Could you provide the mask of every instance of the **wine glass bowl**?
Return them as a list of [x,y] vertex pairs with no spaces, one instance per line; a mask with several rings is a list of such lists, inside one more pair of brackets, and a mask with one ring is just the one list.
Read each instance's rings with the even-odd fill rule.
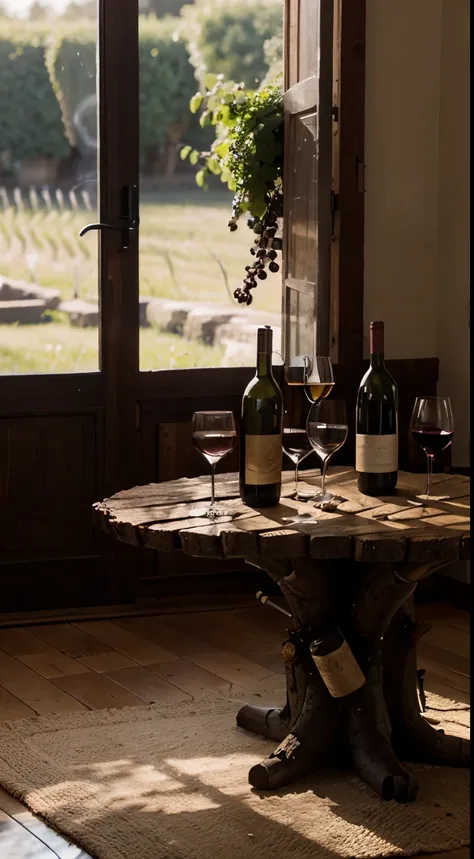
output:
[[295,466],[295,487],[294,492],[291,497],[297,500],[309,500],[312,496],[308,493],[300,492],[298,487],[299,473],[299,464],[313,452],[313,449],[308,438],[305,426],[295,426],[291,424],[297,421],[291,421],[287,412],[285,412],[283,426],[283,439],[282,437],[283,450],[287,457],[292,461]]
[[212,519],[223,516],[232,516],[228,508],[215,502],[215,470],[217,463],[234,449],[236,442],[236,434],[234,418],[232,411],[198,411],[193,414],[192,425],[192,444],[201,453],[211,466],[211,503],[207,509],[199,508],[191,511],[190,516],[202,516]]
[[310,368],[306,368],[305,383],[305,395],[311,404],[318,403],[330,394],[334,385],[334,379],[331,358],[323,356],[316,356],[312,361]]
[[316,506],[323,508],[335,499],[334,493],[326,492],[326,477],[329,460],[334,453],[341,448],[347,439],[348,431],[347,417],[345,403],[339,400],[323,400],[313,404],[308,414],[307,423],[307,431],[309,440],[313,448],[323,462],[321,492],[311,499]]
[[425,452],[427,460],[427,474],[426,497],[430,497],[433,469],[435,456],[447,448],[451,443],[454,431],[454,421],[449,397],[441,397],[431,396],[416,398],[411,419],[411,430],[413,438]]

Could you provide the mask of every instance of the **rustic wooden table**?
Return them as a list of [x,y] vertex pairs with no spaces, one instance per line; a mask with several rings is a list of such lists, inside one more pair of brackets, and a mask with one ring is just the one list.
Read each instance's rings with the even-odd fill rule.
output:
[[[338,497],[334,509],[322,511],[292,499],[293,474],[284,471],[281,504],[261,511],[246,507],[238,496],[238,482],[235,473],[217,476],[216,493],[231,514],[213,523],[195,512],[210,502],[210,479],[206,476],[138,487],[121,492],[93,506],[98,523],[110,534],[126,543],[163,551],[180,549],[192,556],[215,558],[239,557],[267,572],[278,584],[292,614],[288,637],[282,648],[287,680],[287,700],[283,708],[244,706],[237,715],[237,725],[270,738],[279,744],[273,754],[250,770],[249,782],[259,789],[275,789],[329,763],[352,767],[382,798],[404,802],[416,799],[417,781],[399,761],[416,761],[458,766],[469,765],[469,742],[433,729],[421,713],[416,664],[416,643],[429,627],[414,621],[412,596],[418,581],[450,562],[470,558],[469,479],[463,476],[434,475],[432,498],[423,500],[426,475],[400,473],[396,493],[390,497],[373,498],[359,494],[354,470],[338,468],[329,473],[328,486]],[[344,697],[331,696],[310,654],[309,644],[334,628],[341,630],[366,678],[361,688]],[[311,513],[315,518],[291,528],[289,520],[298,512]],[[319,484],[319,472],[304,472],[304,482],[313,487]]]

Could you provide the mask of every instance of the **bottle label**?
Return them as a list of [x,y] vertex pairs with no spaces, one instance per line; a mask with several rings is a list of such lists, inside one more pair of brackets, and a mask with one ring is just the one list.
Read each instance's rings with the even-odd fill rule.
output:
[[282,434],[278,433],[269,435],[252,435],[246,434],[245,439],[245,485],[265,485],[281,483],[282,459]]
[[358,434],[356,436],[356,471],[366,473],[374,473],[376,474],[394,472],[398,470],[398,433],[382,435]]
[[324,656],[311,655],[315,664],[331,696],[337,698],[344,697],[361,688],[365,681],[365,677],[358,664],[347,642],[345,639],[340,648]]

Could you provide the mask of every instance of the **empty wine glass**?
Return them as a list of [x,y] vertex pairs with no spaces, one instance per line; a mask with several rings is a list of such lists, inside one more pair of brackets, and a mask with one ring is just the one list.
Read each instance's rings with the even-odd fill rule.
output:
[[311,493],[300,492],[298,488],[299,472],[299,466],[302,461],[314,451],[308,439],[305,425],[299,427],[300,421],[290,420],[289,412],[285,412],[283,426],[283,451],[295,465],[295,489],[292,497],[298,500],[308,500],[312,497]]
[[330,457],[345,443],[348,432],[346,410],[344,402],[339,400],[322,400],[311,407],[307,420],[307,432],[310,443],[323,462],[322,473],[322,483],[321,492],[312,498],[315,505],[322,508],[335,498],[334,493],[326,492],[325,485],[327,468]]
[[202,516],[212,519],[222,516],[232,515],[227,508],[215,502],[215,469],[218,462],[235,448],[236,440],[236,433],[233,413],[229,411],[198,411],[193,414],[192,427],[192,437],[193,445],[205,458],[211,466],[211,502],[208,508],[191,511],[191,515]]
[[454,423],[450,399],[446,397],[429,396],[431,397],[418,397],[415,402],[411,420],[411,430],[414,438],[425,452],[427,459],[427,474],[426,497],[430,496],[434,461],[435,455],[448,447],[452,440],[454,429]]

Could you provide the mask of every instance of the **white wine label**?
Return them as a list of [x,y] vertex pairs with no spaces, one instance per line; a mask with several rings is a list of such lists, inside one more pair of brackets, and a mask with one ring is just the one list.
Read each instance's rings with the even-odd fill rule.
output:
[[267,485],[281,482],[282,462],[282,434],[278,433],[269,435],[245,435],[245,484],[252,485]]
[[356,434],[356,471],[368,473],[383,473],[394,472],[398,470],[398,433],[382,435]]
[[345,640],[340,648],[324,656],[313,655],[314,662],[331,696],[337,698],[346,696],[362,687],[365,681],[365,677],[358,664],[347,642]]

